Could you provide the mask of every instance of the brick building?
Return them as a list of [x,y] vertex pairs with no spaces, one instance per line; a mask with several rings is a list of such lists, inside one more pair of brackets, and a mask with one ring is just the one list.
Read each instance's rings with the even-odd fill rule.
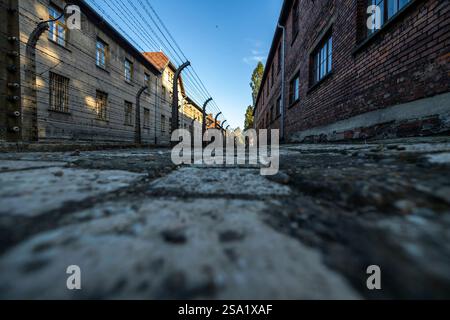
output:
[[[281,128],[284,117],[284,133],[287,140],[300,142],[399,137],[444,133],[450,131],[450,2],[443,0],[285,0],[282,9],[268,58],[255,110],[255,128]],[[367,11],[371,4],[379,5],[380,10],[375,12],[375,18],[379,13],[380,23],[378,30],[373,24],[369,30],[368,20],[372,21]]]
[[[163,112],[161,114],[161,122],[169,118],[169,128],[171,121],[171,107],[173,95],[173,87],[174,77],[176,70],[175,66],[163,52],[144,52],[143,54],[147,60],[151,62],[154,67],[159,71],[159,85],[154,89],[159,91],[156,94],[160,96],[161,104],[165,106],[162,108]],[[179,104],[179,116],[180,128],[188,129],[192,129],[195,120],[199,126],[202,121],[202,110],[192,99],[187,96],[183,82],[183,77],[180,75],[178,86],[179,98],[178,106]]]
[[[61,0],[0,0],[2,22],[0,33],[1,40],[0,75],[1,100],[0,121],[0,141],[15,142],[78,142],[118,144],[133,144],[139,129],[142,143],[149,144],[168,145],[170,138],[171,100],[170,73],[173,79],[174,67],[167,59],[163,68],[148,59],[83,0],[69,1],[81,8],[81,30],[69,30],[64,19],[51,23],[48,31],[44,31],[38,38],[33,57],[30,59],[27,43],[32,39],[32,34],[39,22],[58,17],[67,3]],[[136,113],[136,95],[143,86],[149,87],[141,96],[139,117]],[[180,82],[180,104],[187,103],[187,97]],[[186,116],[180,115],[180,122],[190,122]]]

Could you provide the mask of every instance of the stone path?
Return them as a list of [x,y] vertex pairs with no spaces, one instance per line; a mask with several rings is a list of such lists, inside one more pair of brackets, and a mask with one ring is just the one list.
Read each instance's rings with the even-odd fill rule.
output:
[[[423,298],[450,297],[450,178],[448,157],[450,146],[446,138],[437,138],[430,141],[414,140],[365,145],[301,145],[283,147],[281,153],[281,173],[267,179],[251,168],[228,168],[176,167],[171,164],[169,150],[130,150],[74,153],[0,153],[0,298],[81,298],[194,299],[198,298],[227,299],[346,299],[373,298]],[[366,285],[366,267],[379,264],[383,273],[383,290],[376,292],[368,291]],[[77,264],[82,269],[82,291],[69,291],[66,287],[66,267]]]

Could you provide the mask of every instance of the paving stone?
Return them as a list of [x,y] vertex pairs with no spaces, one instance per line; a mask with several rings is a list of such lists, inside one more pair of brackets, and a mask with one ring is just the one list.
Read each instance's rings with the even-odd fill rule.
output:
[[[12,249],[0,259],[0,298],[110,298],[167,299],[175,298],[262,299],[325,299],[329,298],[352,299],[360,297],[343,278],[325,266],[319,253],[272,229],[261,220],[260,212],[268,208],[263,202],[235,200],[203,200],[184,201],[170,200],[145,200],[138,207],[137,212],[123,214],[121,205],[116,206],[117,213],[110,217],[97,219],[81,224],[76,224],[38,235]],[[66,289],[66,268],[70,265],[79,265],[82,271],[82,291],[73,292]],[[161,233],[174,228],[182,228],[187,241],[184,245],[173,245],[161,237]],[[239,235],[233,241],[221,242],[220,237],[230,230]]]
[[47,168],[32,170],[0,173],[0,215],[12,215],[35,216],[43,213],[47,211],[57,209],[63,206],[66,201],[80,202],[87,198],[114,191],[128,186],[135,181],[143,176],[142,175],[123,171],[103,171],[63,168]]
[[52,167],[62,167],[66,165],[66,163],[64,162],[30,161],[10,160],[0,160],[0,172],[11,171],[21,170],[28,169],[32,169]]
[[282,196],[289,195],[290,191],[289,187],[271,182],[260,174],[259,170],[236,168],[226,169],[208,168],[199,168],[187,167],[176,171],[163,178],[160,179],[151,184],[150,189],[153,191],[160,191],[176,193],[188,193],[205,194],[253,196],[276,195]]

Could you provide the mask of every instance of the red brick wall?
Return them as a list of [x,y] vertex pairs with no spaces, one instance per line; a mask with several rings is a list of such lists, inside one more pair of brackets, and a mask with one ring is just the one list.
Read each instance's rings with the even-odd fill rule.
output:
[[[366,21],[366,0],[300,0],[300,31],[294,42],[292,32],[292,8],[286,23],[286,134],[290,134],[319,126],[325,125],[367,112],[436,95],[450,91],[450,16],[448,0],[416,0],[401,14],[387,25],[365,45],[356,50],[365,39]],[[318,85],[311,89],[310,72],[311,52],[322,34],[330,25],[332,29],[333,43],[333,70],[331,75]],[[256,115],[257,127],[262,128],[262,120],[276,101],[280,92],[280,76],[272,87],[269,83],[270,95],[268,99],[264,93],[264,105],[259,100]],[[300,71],[300,101],[292,106],[288,106],[289,80]],[[279,128],[278,120],[264,127]],[[275,69],[277,62],[277,54],[273,60]],[[268,61],[267,67],[269,68],[273,61]],[[263,85],[267,87],[267,79]]]

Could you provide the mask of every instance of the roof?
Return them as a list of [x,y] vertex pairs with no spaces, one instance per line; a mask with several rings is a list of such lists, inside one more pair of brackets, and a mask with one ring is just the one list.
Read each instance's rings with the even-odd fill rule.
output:
[[[165,53],[161,51],[159,52],[143,52],[142,55],[143,56],[162,74],[167,67],[171,68],[174,73],[176,72],[177,68],[170,60],[165,54]],[[181,90],[184,95],[185,91],[184,83],[182,75],[181,74],[179,78],[180,82]]]
[[150,61],[157,70],[161,73],[163,72],[165,68],[169,65],[170,61],[170,59],[162,52],[143,52],[142,54],[146,57],[148,61]]
[[201,112],[203,112],[203,109],[196,104],[198,103],[196,103],[188,96],[187,95],[186,100],[187,100],[189,104],[193,105],[195,108]]
[[287,27],[286,22],[290,12],[295,0],[284,0],[279,19],[276,26],[274,35],[269,53],[267,60],[266,65],[261,83],[260,90],[259,90],[255,105],[254,112],[256,111],[261,94],[263,90],[261,90],[265,84],[270,69],[266,67],[271,65],[274,57],[278,48],[277,44],[282,36],[282,29],[278,27],[278,24],[282,26]]
[[117,43],[138,61],[143,65],[150,71],[156,74],[161,73],[154,66],[154,65],[147,60],[136,47],[135,47],[110,24],[88,4],[85,0],[72,0],[71,3],[80,7],[82,13],[91,21],[103,32],[108,35],[111,39]]

